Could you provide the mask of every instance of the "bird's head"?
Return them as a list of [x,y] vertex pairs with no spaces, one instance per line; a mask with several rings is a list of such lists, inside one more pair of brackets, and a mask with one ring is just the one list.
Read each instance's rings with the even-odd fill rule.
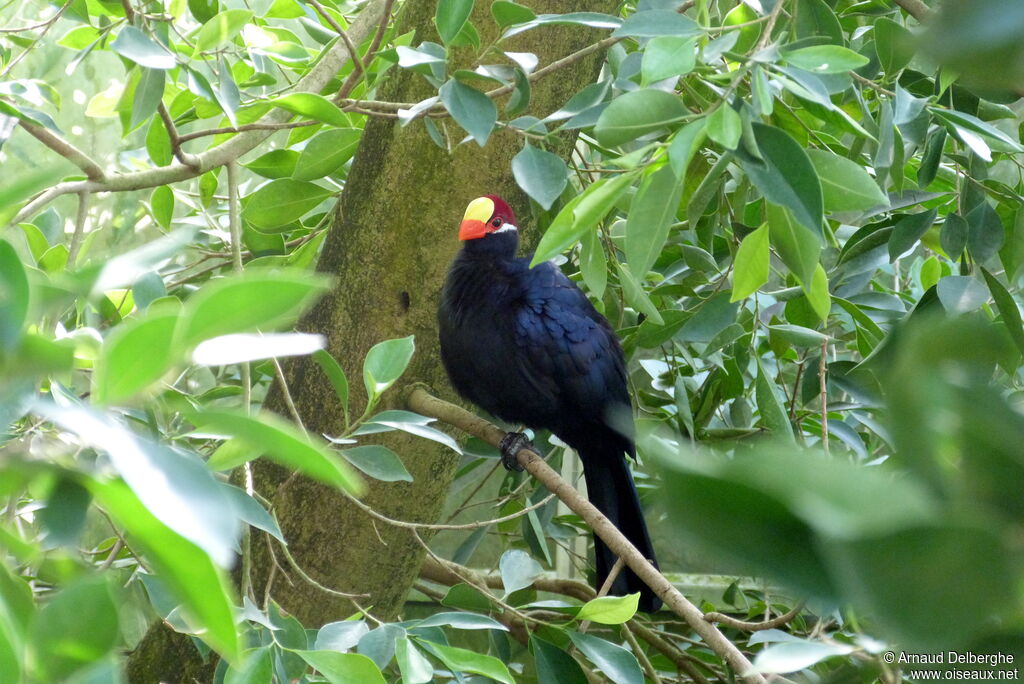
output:
[[488,195],[475,199],[469,203],[460,226],[459,239],[465,241],[480,239],[496,233],[517,233],[516,219],[513,211],[505,201],[494,195]]

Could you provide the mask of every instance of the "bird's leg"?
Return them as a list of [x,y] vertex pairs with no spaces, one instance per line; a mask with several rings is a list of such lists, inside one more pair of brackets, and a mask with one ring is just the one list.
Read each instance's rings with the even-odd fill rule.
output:
[[540,455],[524,432],[508,432],[499,445],[502,463],[506,470],[520,472],[525,469],[519,464],[517,457],[518,450],[527,449],[536,453],[539,457]]

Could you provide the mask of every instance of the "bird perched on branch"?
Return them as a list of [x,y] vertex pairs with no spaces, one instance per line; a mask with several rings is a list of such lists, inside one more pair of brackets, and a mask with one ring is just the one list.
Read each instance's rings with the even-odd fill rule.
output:
[[[530,269],[528,258],[517,258],[518,234],[514,212],[502,199],[490,194],[470,202],[458,233],[464,245],[450,267],[438,311],[441,357],[453,385],[462,396],[502,420],[536,429],[548,429],[577,451],[581,459],[590,501],[653,563],[654,553],[626,456],[635,457],[632,414],[623,353],[611,326],[578,288],[553,264],[546,262]],[[611,594],[641,593],[640,609],[650,613],[661,604],[656,595],[629,569],[625,567],[612,584]],[[595,535],[597,585],[600,589],[616,561],[616,555]],[[515,453],[529,443],[523,434],[513,432],[502,443],[502,458],[506,468],[519,469]]]

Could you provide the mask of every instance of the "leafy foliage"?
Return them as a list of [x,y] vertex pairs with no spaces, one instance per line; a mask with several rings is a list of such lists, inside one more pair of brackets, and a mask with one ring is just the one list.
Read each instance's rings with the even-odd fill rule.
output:
[[[397,117],[399,126],[422,126],[440,148],[488,144],[501,128],[521,139],[508,170],[525,194],[518,213],[542,232],[533,263],[556,257],[617,328],[630,361],[642,457],[656,467],[637,476],[666,512],[657,540],[705,555],[663,558],[666,568],[722,571],[741,578],[702,598],[704,607],[753,619],[811,600],[784,628],[746,633],[728,622],[722,628],[763,673],[797,672],[832,681],[897,681],[903,673],[879,655],[888,649],[1023,653],[1021,625],[1021,374],[1024,332],[1019,306],[1024,257],[1019,94],[1022,8],[1009,0],[947,0],[927,22],[882,2],[804,0],[625,3],[619,13],[542,14],[511,1],[440,0],[430,33],[397,33],[392,21],[365,23],[352,5],[278,0],[239,7],[201,0],[164,3],[21,3],[17,20],[0,34],[0,217],[7,226],[0,239],[0,488],[6,508],[0,527],[0,671],[5,681],[120,681],[125,651],[155,617],[219,654],[218,682],[432,680],[441,676],[579,683],[591,669],[616,682],[642,682],[646,670],[724,678],[736,675],[680,621],[652,629],[636,616],[636,599],[536,593],[582,524],[514,474],[494,477],[494,453],[472,440],[462,446],[418,414],[381,408],[416,352],[412,336],[380,341],[364,358],[361,395],[316,335],[283,333],[331,284],[311,271],[369,116]],[[314,630],[228,579],[235,557],[261,536],[293,564],[272,503],[220,475],[262,456],[357,497],[369,480],[415,483],[400,454],[373,442],[373,435],[397,429],[461,453],[458,490],[498,490],[498,520],[475,517],[434,549],[459,565],[494,566],[483,582],[420,583],[414,596],[446,608],[384,625],[362,610]],[[535,79],[562,77],[516,47],[515,36],[554,25],[593,29],[608,49],[602,72],[553,113],[529,109]],[[325,440],[290,420],[257,412],[282,357],[312,353],[343,407],[346,423]],[[419,103],[379,102],[379,84],[403,70],[436,92]],[[568,163],[555,153],[572,132],[581,136]],[[469,53],[475,70],[454,68]]]

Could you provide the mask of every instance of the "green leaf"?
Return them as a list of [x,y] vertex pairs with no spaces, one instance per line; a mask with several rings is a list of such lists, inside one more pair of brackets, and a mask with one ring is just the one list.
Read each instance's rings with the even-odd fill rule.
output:
[[250,162],[241,165],[261,176],[271,179],[286,178],[291,176],[297,164],[300,153],[289,149],[277,149],[264,154]]
[[[5,224],[14,217],[24,200],[38,191],[55,185],[65,175],[66,164],[53,164],[40,169],[29,170],[21,174],[16,178],[5,178],[3,183],[0,187],[0,224]],[[0,101],[0,109],[4,102]]]
[[0,240],[0,350],[11,352],[18,346],[27,315],[29,302],[29,286],[25,270],[17,253],[11,244],[5,240]]
[[417,627],[444,626],[450,626],[457,629],[472,630],[486,629],[490,630],[509,631],[508,627],[488,616],[470,613],[458,612],[442,612],[433,615],[419,622]]
[[574,645],[615,684],[641,684],[645,681],[643,674],[635,655],[630,651],[623,647],[593,636],[567,629],[567,634]]
[[140,79],[136,87],[127,131],[132,131],[155,114],[164,92],[166,74],[163,70],[141,67]]
[[734,150],[738,145],[742,131],[742,123],[739,115],[729,104],[723,103],[707,117],[706,133],[709,138],[729,150]]
[[299,156],[292,176],[295,180],[308,181],[332,174],[354,156],[363,132],[359,129],[348,128],[346,129],[332,129],[320,132],[309,141]]
[[163,47],[151,39],[140,30],[132,26],[125,26],[109,46],[118,54],[143,67],[165,70],[174,68],[176,64],[174,56]]
[[607,260],[599,230],[585,231],[580,242],[581,246],[579,258],[581,274],[591,296],[599,299],[603,297],[607,284],[608,273]]
[[428,641],[420,640],[425,649],[432,653],[452,672],[467,672],[481,675],[505,684],[515,684],[510,672],[505,664],[500,660],[492,656],[461,648],[447,646]]
[[[880,627],[901,642],[922,644],[922,648],[935,653],[951,643],[967,643],[985,633],[994,615],[1001,614],[1014,599],[1011,559],[997,531],[984,526],[938,520],[877,535],[834,540],[828,548],[836,567],[843,568],[844,580],[851,598],[876,616]],[[948,620],[942,616],[960,614],[962,619]],[[902,608],[898,611],[887,611],[895,602]]]
[[888,244],[890,262],[894,261],[913,247],[924,234],[930,229],[934,222],[937,214],[935,208],[927,211],[905,216],[894,225]]
[[612,37],[638,37],[643,38],[663,36],[684,36],[688,37],[700,35],[701,30],[698,24],[688,17],[672,10],[664,9],[651,9],[637,12],[625,19],[620,26],[613,31]]
[[207,467],[212,471],[225,471],[256,459],[262,455],[262,451],[251,448],[248,442],[238,439],[232,438],[223,442],[213,453],[207,461]]
[[310,93],[293,93],[269,100],[269,104],[308,118],[342,128],[352,128],[352,123],[348,116],[329,100],[321,95]]
[[197,458],[136,436],[117,423],[107,414],[81,408],[41,404],[36,407],[37,412],[78,436],[82,444],[106,452],[115,469],[150,512],[178,534],[196,544],[220,564],[228,566],[234,558],[234,550],[240,528],[231,506],[220,485]]
[[210,338],[232,333],[252,331],[257,328],[267,329],[296,319],[329,284],[326,279],[304,271],[290,271],[282,269],[271,272],[250,271],[224,278],[210,281],[189,299],[184,308],[181,338],[183,344],[190,346]]
[[821,243],[818,237],[795,220],[790,209],[768,202],[767,207],[767,214],[771,244],[775,248],[783,262],[802,284],[808,284],[812,282],[816,266],[818,265]]
[[918,188],[924,189],[931,184],[935,177],[941,160],[944,147],[947,136],[946,129],[942,127],[937,127],[928,138],[921,159],[917,174]]
[[245,652],[241,663],[230,666],[224,677],[224,684],[261,684],[273,680],[273,667],[271,649],[268,645],[258,648],[249,650]]
[[238,518],[245,523],[264,531],[278,539],[283,544],[287,543],[275,519],[258,501],[241,489],[226,483],[222,483],[222,488],[231,503]]
[[610,178],[603,178],[588,186],[586,190],[568,202],[551,223],[539,242],[530,264],[531,268],[554,257],[575,243],[588,230],[594,229],[612,208],[619,197],[634,180],[636,174],[626,173]]
[[621,264],[616,263],[623,294],[627,304],[650,319],[655,325],[664,325],[664,319],[648,295],[629,269]]
[[380,445],[364,445],[341,450],[341,455],[350,463],[365,474],[377,480],[388,482],[403,481],[412,482],[413,478],[402,462],[399,456],[389,449]]
[[471,135],[481,147],[485,145],[497,121],[497,108],[493,101],[480,91],[465,85],[454,79],[450,79],[439,90],[439,94],[443,103],[456,122]]
[[683,180],[689,165],[704,139],[706,135],[706,118],[702,118],[683,126],[674,136],[668,150],[669,161],[678,179]]
[[568,182],[568,170],[564,161],[556,155],[526,143],[523,148],[512,160],[512,171],[517,184],[535,201],[547,211],[561,194]]
[[152,514],[126,485],[118,481],[101,482],[93,479],[88,485],[97,501],[128,534],[132,540],[133,548],[143,552],[147,561],[159,577],[185,606],[189,623],[198,630],[205,630],[200,638],[231,661],[237,659],[240,647],[238,634],[236,630],[230,586],[226,576],[214,566],[209,557],[196,545],[175,533]]
[[959,258],[967,244],[969,229],[967,221],[958,214],[952,213],[947,215],[940,232],[940,243],[948,258],[955,261]]
[[504,552],[499,561],[499,570],[502,580],[504,590],[506,595],[530,586],[543,572],[540,564],[524,551],[517,549],[511,549]]
[[197,56],[201,53],[217,49],[237,36],[248,22],[253,18],[253,14],[250,10],[238,9],[227,9],[219,12],[203,24],[196,38],[193,56]]
[[435,23],[440,37],[445,44],[450,44],[459,33],[468,20],[474,5],[474,0],[439,0],[435,16]]
[[769,330],[783,338],[790,343],[797,346],[806,347],[820,348],[822,343],[830,338],[827,335],[808,328],[797,325],[787,324],[768,325]]
[[946,311],[953,314],[963,314],[977,310],[988,301],[988,291],[978,280],[970,276],[948,276],[941,279],[936,286],[939,299]]
[[753,48],[761,34],[761,24],[753,23],[757,18],[757,13],[746,4],[740,3],[727,12],[722,21],[724,27],[743,25],[740,29],[735,29],[739,36],[732,50],[740,54],[746,54]]
[[757,144],[764,161],[760,161],[739,149],[737,151],[743,169],[753,183],[769,201],[787,207],[798,222],[818,235],[822,235],[823,211],[823,200],[820,180],[807,154],[792,137],[779,128],[755,122],[752,126]]
[[690,73],[696,65],[696,37],[661,36],[650,39],[644,51],[641,65],[642,83],[645,85],[674,76],[680,76]]
[[399,410],[385,410],[371,417],[352,434],[356,436],[394,430],[399,430],[443,444],[461,455],[462,451],[450,435],[429,426],[435,419],[407,411]]
[[114,329],[104,342],[93,375],[93,400],[100,404],[115,404],[135,396],[163,377],[171,368],[183,360],[184,349],[175,343],[174,333],[180,314],[175,312],[154,312],[146,316],[125,321]]
[[869,59],[850,49],[837,45],[816,45],[783,52],[784,59],[791,65],[812,73],[827,74],[835,74],[855,70],[868,64]]
[[430,662],[406,636],[400,636],[395,643],[395,655],[402,678],[403,684],[426,684],[433,681],[434,667]]
[[505,31],[503,38],[508,38],[541,25],[575,25],[588,26],[594,28],[614,29],[621,25],[622,20],[617,17],[597,12],[572,12],[563,14],[542,14],[530,21],[517,25],[510,29]]
[[980,134],[993,143],[993,147],[1004,151],[1018,153],[1024,150],[1019,142],[998,128],[971,115],[957,110],[930,107],[929,111],[939,119],[953,125],[956,129],[964,129]]
[[117,606],[105,576],[97,575],[85,575],[52,596],[36,615],[28,638],[30,667],[37,681],[62,681],[71,674],[100,659],[112,650],[120,641]]
[[810,285],[804,284],[803,287],[805,294],[812,308],[822,322],[826,321],[831,309],[831,299],[827,275],[822,265],[819,262],[816,266]]
[[770,260],[769,245],[769,227],[766,223],[746,236],[741,243],[734,261],[732,294],[729,301],[734,302],[747,297],[768,281]]
[[325,344],[324,336],[317,334],[290,332],[286,333],[237,333],[219,336],[205,340],[197,345],[192,354],[193,363],[204,366],[221,366],[265,359],[304,355],[310,354],[323,348]]
[[967,214],[966,219],[969,229],[967,241],[967,247],[972,257],[979,263],[986,263],[995,256],[1003,245],[1005,238],[1005,231],[1001,220],[996,212],[986,201],[982,201]]
[[756,403],[761,416],[761,420],[772,434],[789,442],[794,442],[793,428],[785,407],[775,390],[775,383],[769,379],[758,359],[757,364],[758,375],[755,384]]
[[887,17],[880,17],[874,21],[873,26],[876,52],[883,70],[886,74],[891,76],[905,67],[910,61],[914,54],[916,41],[910,31]]
[[261,451],[274,461],[350,493],[358,495],[363,488],[362,480],[345,462],[338,458],[320,438],[302,433],[295,425],[272,413],[263,413],[259,417],[218,411],[204,411],[190,414],[189,418],[197,427],[209,432],[216,432],[232,436],[248,444],[252,449]]
[[534,656],[539,684],[587,684],[588,680],[576,660],[558,646],[531,634],[529,644]]
[[985,268],[980,268],[993,299],[999,310],[1000,315],[1010,334],[1021,353],[1024,354],[1024,329],[1019,309],[1016,303],[1004,285]]
[[752,671],[759,673],[785,673],[794,672],[808,668],[827,658],[847,655],[855,649],[851,646],[840,643],[826,643],[803,640],[794,637],[795,641],[785,641],[781,643],[771,645],[759,652],[755,658]]
[[675,219],[683,188],[670,165],[665,165],[645,178],[632,202],[626,224],[625,249],[626,260],[632,273],[640,280],[644,279],[660,254]]
[[331,190],[312,183],[290,179],[278,179],[265,184],[247,197],[242,212],[242,217],[257,228],[274,229],[286,226],[300,218],[327,198],[335,193]]
[[604,596],[593,599],[584,604],[576,615],[576,619],[581,621],[586,620],[603,624],[623,624],[632,618],[638,609],[639,593],[634,593],[623,596]]
[[348,411],[349,389],[348,381],[343,369],[337,361],[328,351],[322,349],[313,353],[312,357],[318,364],[328,377],[343,408],[347,419]]
[[173,191],[169,185],[165,185],[155,188],[150,198],[150,202],[154,218],[158,224],[166,230],[170,228],[173,218],[174,207],[175,201]]
[[317,651],[301,650],[296,652],[304,660],[323,675],[332,684],[387,684],[379,667],[367,656],[355,653],[342,653],[331,651]]
[[819,177],[823,192],[824,208],[826,212],[862,211],[888,206],[888,199],[865,169],[854,161],[827,151],[810,149],[807,153]]
[[495,0],[491,6],[491,13],[499,27],[503,29],[514,24],[519,24],[531,21],[536,18],[535,13],[529,8],[511,1],[505,0]]
[[363,369],[363,377],[368,396],[371,400],[377,397],[387,389],[402,375],[411,359],[415,349],[414,336],[388,340],[376,344],[369,350],[364,360]]
[[650,89],[641,89],[625,93],[615,98],[603,111],[597,121],[594,132],[600,144],[609,147],[617,146],[646,134],[666,128],[685,119],[690,114],[677,95],[660,90]]

